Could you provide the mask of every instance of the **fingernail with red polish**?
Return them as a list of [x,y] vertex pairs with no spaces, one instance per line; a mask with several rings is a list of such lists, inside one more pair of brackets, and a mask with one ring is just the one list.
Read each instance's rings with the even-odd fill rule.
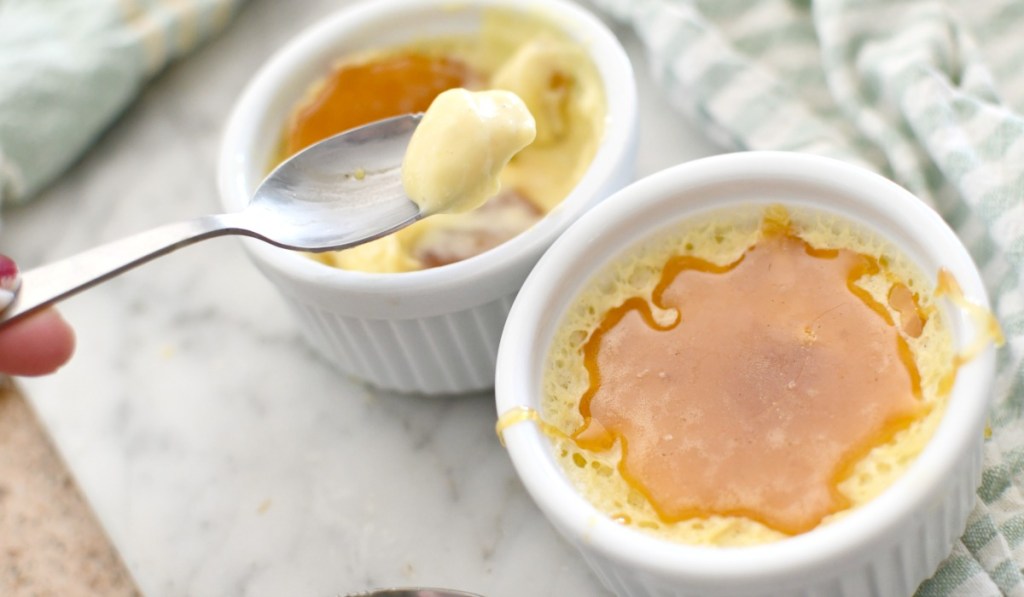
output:
[[14,261],[5,255],[0,254],[0,310],[2,310],[12,303],[19,285],[19,271]]

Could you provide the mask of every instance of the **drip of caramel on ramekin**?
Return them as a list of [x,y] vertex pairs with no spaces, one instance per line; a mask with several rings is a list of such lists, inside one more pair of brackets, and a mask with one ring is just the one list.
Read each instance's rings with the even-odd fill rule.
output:
[[789,535],[804,532],[851,504],[837,487],[859,460],[928,412],[921,399],[921,379],[906,338],[919,335],[927,317],[914,294],[897,282],[886,298],[893,312],[858,284],[863,277],[885,272],[878,259],[846,249],[816,249],[795,234],[784,211],[766,213],[759,240],[734,261],[722,266],[687,255],[670,258],[651,297],[654,305],[677,313],[674,323],[659,325],[648,302],[636,297],[609,311],[583,348],[590,382],[579,406],[584,422],[572,437],[582,449],[601,451],[621,442],[620,473],[627,483],[644,494],[664,522],[719,515],[746,517]]
[[945,296],[962,310],[973,323],[975,330],[975,336],[972,342],[955,355],[952,366],[947,374],[940,383],[939,388],[940,392],[947,392],[951,391],[959,369],[976,358],[988,347],[989,343],[997,347],[1002,346],[1006,341],[1000,325],[994,314],[988,309],[980,305],[973,303],[966,298],[959,284],[951,273],[945,269],[940,269],[938,279],[935,296]]

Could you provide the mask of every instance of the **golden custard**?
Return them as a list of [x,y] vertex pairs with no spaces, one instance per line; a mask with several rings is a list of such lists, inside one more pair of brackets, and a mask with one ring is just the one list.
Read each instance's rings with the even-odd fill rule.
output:
[[607,107],[599,74],[583,48],[541,17],[493,9],[485,14],[479,34],[426,39],[400,46],[378,48],[340,58],[330,74],[313,86],[293,112],[282,138],[279,161],[312,143],[345,130],[383,118],[425,110],[440,93],[451,88],[508,90],[520,97],[536,121],[536,140],[515,156],[499,175],[501,191],[479,209],[471,213],[434,215],[389,236],[346,251],[316,254],[311,257],[336,267],[369,272],[404,272],[439,266],[465,259],[497,246],[529,228],[566,197],[588,168],[603,135]]
[[432,102],[409,141],[401,167],[401,178],[406,195],[427,215],[446,213],[465,213],[478,208],[500,190],[500,174],[516,154],[535,140],[537,124],[522,99],[512,92],[505,90],[470,91],[462,88],[445,90]]
[[582,493],[610,517],[670,539],[695,544],[740,545],[766,542],[810,530],[875,497],[899,475],[924,446],[941,418],[954,359],[949,332],[925,276],[891,245],[850,222],[818,212],[775,207],[718,213],[641,245],[606,269],[575,301],[555,336],[545,374],[541,417],[563,467]]

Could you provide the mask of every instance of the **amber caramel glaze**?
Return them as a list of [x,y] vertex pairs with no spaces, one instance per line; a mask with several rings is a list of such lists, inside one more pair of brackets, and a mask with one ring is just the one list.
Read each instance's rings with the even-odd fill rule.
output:
[[883,269],[876,259],[846,249],[818,250],[795,235],[787,222],[765,218],[760,239],[733,263],[721,266],[690,256],[670,258],[650,299],[655,306],[677,312],[676,321],[659,326],[647,301],[636,297],[609,311],[584,346],[584,362],[590,381],[579,407],[584,423],[572,436],[581,449],[604,451],[620,441],[622,457],[618,468],[624,480],[647,498],[663,522],[716,515],[745,517],[787,534],[806,532],[828,515],[850,507],[850,500],[837,489],[859,460],[925,414],[919,373],[901,329],[912,316],[925,318],[912,292],[896,292],[902,326],[897,326],[888,310],[856,282]]
[[410,51],[384,57],[375,57],[372,61],[340,64],[295,113],[288,127],[285,143],[285,155],[290,155],[322,139],[355,127],[389,117],[425,111],[436,96],[443,91],[456,87],[474,87],[478,77],[464,62],[441,56],[430,56]]

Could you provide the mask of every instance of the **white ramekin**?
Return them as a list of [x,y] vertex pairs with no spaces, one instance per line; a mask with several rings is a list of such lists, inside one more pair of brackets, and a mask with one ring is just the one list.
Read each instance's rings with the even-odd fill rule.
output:
[[[979,480],[983,436],[994,368],[994,350],[990,349],[960,369],[944,417],[928,446],[894,485],[877,498],[831,524],[773,544],[742,548],[709,548],[672,543],[629,529],[601,514],[572,488],[552,454],[551,444],[534,423],[513,424],[503,434],[512,461],[527,490],[556,528],[578,549],[606,586],[620,596],[797,596],[806,597],[907,596],[935,570],[964,529]],[[936,273],[941,266],[952,272],[970,301],[987,306],[987,295],[975,266],[955,234],[931,209],[894,183],[862,169],[828,159],[792,153],[754,152],[719,156],[686,163],[633,183],[581,218],[546,253],[523,286],[507,322],[498,357],[496,386],[498,414],[520,407],[538,408],[545,354],[564,311],[590,277],[625,248],[656,231],[696,214],[740,204],[775,203],[806,206],[837,213],[869,226],[901,247],[925,272]],[[976,328],[960,310],[948,310],[956,347],[972,339]]]
[[555,24],[589,53],[603,81],[608,107],[604,137],[590,167],[570,195],[535,226],[497,248],[467,260],[439,268],[400,274],[372,274],[340,270],[248,238],[244,242],[249,256],[284,297],[310,342],[342,371],[384,389],[429,394],[463,393],[492,387],[499,336],[515,294],[540,255],[573,220],[632,179],[636,145],[637,102],[632,66],[618,40],[595,16],[568,0],[394,0],[358,3],[326,18],[301,34],[275,54],[252,79],[235,106],[225,130],[219,160],[219,185],[223,207],[230,212],[244,207],[264,174],[289,112],[313,82],[327,73],[336,59],[356,51],[433,37],[478,31],[483,12],[494,7],[539,16]]

